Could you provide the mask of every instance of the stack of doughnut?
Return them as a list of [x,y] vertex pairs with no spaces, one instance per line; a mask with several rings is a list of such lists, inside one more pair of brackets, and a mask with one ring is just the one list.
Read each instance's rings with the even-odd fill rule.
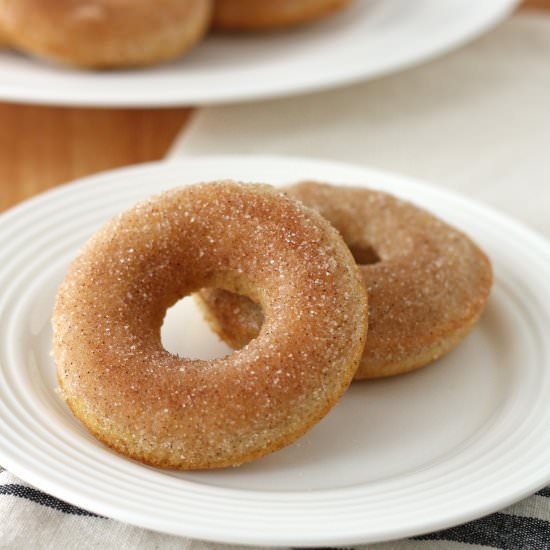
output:
[[256,31],[287,27],[306,23],[326,16],[348,4],[350,0],[216,0],[109,0],[0,0],[0,45],[7,45],[27,54],[53,62],[85,68],[98,69],[152,65],[174,59],[184,54],[200,41],[210,28],[227,31]]
[[[267,185],[219,181],[173,189],[140,203],[112,219],[87,242],[73,262],[57,292],[53,318],[53,349],[61,393],[75,416],[101,441],[125,456],[153,466],[178,469],[205,469],[239,465],[287,446],[318,422],[345,392],[352,379],[396,375],[426,364],[453,348],[475,324],[486,304],[492,281],[491,266],[486,256],[468,237],[420,208],[379,191],[306,182],[279,191]],[[166,310],[184,296],[196,294],[213,329],[237,350],[216,360],[191,360],[167,352],[161,343],[160,332]]]

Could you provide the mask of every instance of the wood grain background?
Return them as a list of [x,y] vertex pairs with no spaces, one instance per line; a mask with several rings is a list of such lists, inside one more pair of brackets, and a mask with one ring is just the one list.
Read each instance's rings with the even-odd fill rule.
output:
[[[111,168],[159,159],[163,157],[176,135],[189,118],[191,109],[85,109],[35,106],[0,103],[0,211],[52,186],[89,174]],[[550,0],[526,0],[520,9],[550,9]]]

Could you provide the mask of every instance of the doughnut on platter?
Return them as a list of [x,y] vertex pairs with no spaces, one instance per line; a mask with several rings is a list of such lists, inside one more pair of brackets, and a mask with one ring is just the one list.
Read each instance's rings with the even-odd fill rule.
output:
[[[171,62],[144,69],[100,71],[82,71],[36,60],[4,47],[0,49],[0,100],[57,105],[131,107],[174,106],[216,104],[287,96],[323,89],[328,89],[393,73],[438,56],[476,37],[502,20],[517,5],[517,0],[487,0],[481,3],[476,0],[423,0],[405,11],[402,0],[355,0],[352,4],[334,15],[308,25],[275,32],[243,35],[219,33],[209,35],[188,53]],[[39,4],[42,0],[24,0]]]
[[[163,164],[154,164],[110,172],[61,187],[30,200],[0,216],[0,463],[19,477],[50,494],[91,511],[154,530],[227,543],[308,546],[348,545],[400,538],[455,525],[503,507],[537,490],[550,480],[549,343],[546,336],[550,320],[550,247],[544,239],[501,213],[435,186],[361,167],[312,160],[263,157],[210,157]],[[284,449],[240,467],[208,471],[180,472],[157,470],[123,457],[96,441],[74,417],[59,395],[51,348],[51,318],[56,291],[79,247],[110,218],[144,198],[181,185],[226,178],[283,185],[306,179],[368,187],[391,193],[426,209],[471,236],[489,256],[494,269],[494,284],[484,315],[460,345],[438,361],[411,373],[386,379],[354,383],[332,411],[304,437]],[[171,352],[194,358],[213,359],[231,351],[211,333],[192,301],[184,299],[168,311],[161,333],[164,346]]]

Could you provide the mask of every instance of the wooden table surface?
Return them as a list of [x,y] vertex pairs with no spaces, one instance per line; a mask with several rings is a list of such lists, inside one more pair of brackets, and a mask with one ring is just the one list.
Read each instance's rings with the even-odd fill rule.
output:
[[[159,159],[164,156],[174,138],[189,118],[191,110],[183,108],[167,109],[86,109],[21,105],[0,103],[0,211],[55,185],[89,174],[111,168]],[[520,9],[550,9],[550,0],[526,0]]]

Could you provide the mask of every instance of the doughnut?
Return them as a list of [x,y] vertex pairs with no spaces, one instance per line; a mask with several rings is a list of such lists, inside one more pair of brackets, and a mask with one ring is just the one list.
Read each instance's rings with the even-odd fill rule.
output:
[[349,4],[351,0],[280,0],[276,1],[264,0],[215,0],[213,26],[218,29],[227,30],[258,30],[291,26],[304,23],[327,16]]
[[[355,378],[360,379],[392,376],[419,368],[444,355],[460,342],[477,321],[485,306],[492,283],[492,269],[488,258],[467,236],[424,210],[388,194],[363,188],[341,187],[313,182],[305,182],[286,188],[286,194],[319,211],[340,232],[360,266],[369,297],[369,332],[366,346]],[[201,291],[196,297],[212,329],[231,346],[238,349],[256,336],[263,322],[262,310],[250,299],[225,291],[210,288]]]
[[[126,456],[153,466],[180,469],[201,469],[237,465],[268,454],[294,441],[326,414],[348,387],[360,360],[367,332],[367,295],[356,262],[337,231],[317,213],[268,186],[223,181],[176,188],[144,201],[111,220],[90,239],[71,265],[57,293],[53,316],[53,349],[60,391],[75,416],[102,442]],[[167,308],[188,294],[212,286],[247,295],[264,308],[265,320],[256,339],[234,353],[216,360],[187,359],[171,354],[161,345],[160,330]]]
[[0,27],[4,28],[13,46],[26,53],[56,62],[88,68],[105,68],[147,65],[162,62],[176,57],[188,50],[203,36],[210,24],[212,9],[212,0],[163,0],[155,1],[135,0],[131,2],[116,0],[0,0]]

